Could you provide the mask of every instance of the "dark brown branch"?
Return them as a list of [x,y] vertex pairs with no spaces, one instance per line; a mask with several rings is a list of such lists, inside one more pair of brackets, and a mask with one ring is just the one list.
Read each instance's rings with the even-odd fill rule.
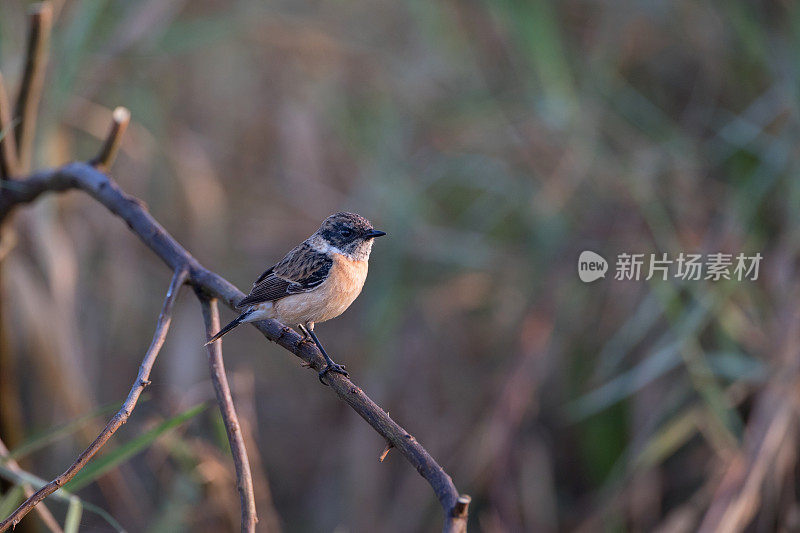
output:
[[[55,533],[64,533],[59,524],[44,504],[36,506],[36,510],[43,522],[49,530]],[[4,463],[12,472],[19,473],[24,472],[17,461],[9,457],[10,453],[4,442],[0,438],[0,464]],[[31,497],[35,492],[29,483],[23,483],[22,486],[26,498]]]
[[[240,496],[241,514],[241,531],[250,533],[254,532],[257,519],[252,477],[248,458],[239,421],[235,409],[230,389],[226,375],[222,355],[221,342],[216,342],[206,346],[209,360],[209,368],[217,399],[224,422],[230,445],[236,473],[238,491]],[[206,340],[210,339],[220,328],[220,324],[217,300],[208,298],[204,294],[199,293],[206,333]]]
[[112,123],[107,136],[97,156],[89,163],[102,171],[107,172],[113,164],[122,141],[123,135],[130,121],[130,113],[128,109],[120,106],[115,108],[112,114]]
[[150,383],[149,376],[156,358],[165,340],[170,325],[173,307],[180,289],[187,279],[189,273],[184,269],[177,269],[174,274],[165,298],[152,341],[142,361],[138,374],[126,399],[121,408],[108,423],[87,449],[84,450],[67,470],[37,491],[18,507],[10,516],[0,523],[0,532],[5,531],[10,527],[15,527],[17,523],[41,501],[64,485],[80,471],[127,420],[135,407],[144,388]]
[[27,172],[31,159],[39,102],[41,97],[47,61],[52,21],[52,7],[50,2],[41,2],[30,6],[30,14],[29,31],[25,66],[16,103],[14,116],[20,121],[16,129],[16,139],[20,172]]
[[[172,269],[189,268],[189,282],[198,291],[210,298],[218,298],[232,308],[245,294],[219,275],[206,269],[173,238],[146,210],[140,201],[128,196],[107,176],[86,164],[72,163],[62,167],[33,174],[25,180],[9,184],[0,196],[0,223],[17,205],[33,201],[44,192],[82,189],[127,223],[131,230],[158,256]],[[359,388],[343,375],[330,373],[324,378],[334,392],[349,405],[410,462],[432,487],[445,513],[445,531],[452,532],[466,531],[466,516],[459,515],[467,511],[467,504],[457,513],[459,494],[450,477],[412,435],[396,423]],[[322,355],[311,343],[301,343],[301,336],[273,319],[253,324],[265,336],[299,357],[318,372],[325,364]]]
[[13,128],[14,122],[2,75],[0,75],[0,179],[9,179],[16,173],[17,167],[17,152]]

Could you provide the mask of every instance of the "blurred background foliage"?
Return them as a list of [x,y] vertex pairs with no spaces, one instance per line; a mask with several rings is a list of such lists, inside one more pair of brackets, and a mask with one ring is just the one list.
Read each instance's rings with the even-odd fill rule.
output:
[[[471,529],[481,531],[691,531],[724,523],[764,531],[800,527],[797,487],[798,275],[798,66],[800,62],[800,7],[789,1],[498,0],[269,2],[83,0],[58,2],[35,160],[40,168],[94,155],[116,104],[130,107],[133,119],[112,174],[126,191],[144,200],[155,217],[204,264],[246,290],[253,279],[335,210],[356,210],[390,235],[376,243],[366,289],[346,315],[317,329],[324,343],[368,394],[421,441],[472,498]],[[11,451],[43,432],[48,445],[19,455],[23,468],[47,479],[63,469],[101,426],[109,405],[124,398],[147,346],[171,273],[118,221],[79,193],[44,199],[16,216],[17,246],[4,260],[3,306],[12,357],[5,364],[0,429]],[[380,464],[381,438],[284,351],[246,328],[224,339],[226,362],[251,453],[262,529],[293,531],[430,531],[440,528],[440,510],[428,486],[396,451]],[[78,496],[107,510],[130,531],[237,530],[238,504],[224,430],[214,409],[192,408],[214,397],[207,374],[199,307],[184,295],[145,402],[103,453],[121,459],[82,481]],[[575,261],[584,248],[613,259],[618,253],[763,253],[762,273],[755,282],[578,281]],[[5,0],[0,7],[0,71],[14,89],[24,53],[26,2]],[[84,512],[80,530],[99,531],[110,527],[99,514]],[[54,500],[50,508],[62,518],[68,507]]]

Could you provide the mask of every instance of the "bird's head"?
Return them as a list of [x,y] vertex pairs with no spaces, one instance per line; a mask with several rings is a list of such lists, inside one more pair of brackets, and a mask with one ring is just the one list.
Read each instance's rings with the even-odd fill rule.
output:
[[341,212],[332,215],[325,219],[320,227],[311,239],[316,240],[330,251],[340,253],[353,260],[368,260],[374,238],[385,235],[383,231],[376,230],[366,218],[354,213]]

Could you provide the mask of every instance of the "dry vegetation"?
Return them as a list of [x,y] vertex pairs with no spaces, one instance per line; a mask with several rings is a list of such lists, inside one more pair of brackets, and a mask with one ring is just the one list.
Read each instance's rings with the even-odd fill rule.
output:
[[[337,2],[93,1],[58,3],[33,159],[34,169],[92,158],[107,132],[110,109],[124,103],[133,115],[112,174],[125,191],[145,201],[150,211],[198,260],[242,288],[331,211],[358,210],[390,234],[376,246],[364,294],[344,316],[317,329],[324,343],[371,397],[420,440],[472,499],[470,528],[485,531],[791,530],[800,526],[797,485],[800,278],[798,267],[798,65],[800,61],[800,10],[791,2],[483,1]],[[46,196],[14,217],[15,232],[2,235],[2,317],[7,343],[0,351],[0,436],[24,470],[46,479],[62,471],[99,431],[128,389],[149,342],[170,272],[125,227],[83,194]],[[428,531],[440,527],[441,513],[424,480],[393,450],[379,463],[385,441],[284,352],[249,328],[225,338],[226,363],[253,469],[257,507],[264,529],[295,531]],[[198,306],[185,297],[175,307],[171,332],[135,416],[110,441],[97,469],[76,485],[80,502],[45,501],[58,521],[81,504],[80,530],[109,528],[96,504],[131,531],[238,530],[239,505],[223,422],[215,410],[196,408],[212,399]],[[762,273],[756,282],[579,282],[575,261],[584,248],[612,257],[621,252],[762,252]],[[25,2],[0,3],[0,70],[9,89],[18,87],[25,46]],[[23,499],[15,484],[0,485],[0,511]]]

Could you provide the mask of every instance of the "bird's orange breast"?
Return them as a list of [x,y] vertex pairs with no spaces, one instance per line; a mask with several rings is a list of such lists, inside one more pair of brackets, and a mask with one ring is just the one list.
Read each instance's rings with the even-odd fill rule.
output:
[[328,278],[325,283],[329,287],[319,287],[325,290],[327,300],[325,318],[319,319],[321,321],[336,317],[345,311],[359,295],[367,278],[368,266],[368,261],[353,261],[340,254],[334,254],[332,267]]
[[363,287],[368,271],[368,261],[354,261],[340,254],[333,254],[333,264],[325,281],[313,290],[306,293],[292,295],[275,302],[276,317],[282,322],[289,324],[296,324],[310,322],[322,322],[337,317],[347,309],[359,295]]

